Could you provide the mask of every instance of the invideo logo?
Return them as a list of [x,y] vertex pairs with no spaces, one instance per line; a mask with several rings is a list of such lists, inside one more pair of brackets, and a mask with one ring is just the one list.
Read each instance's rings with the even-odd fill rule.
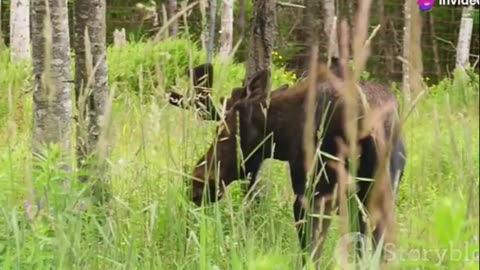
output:
[[434,4],[434,0],[417,0],[417,3],[419,7],[422,11],[426,11],[430,10],[433,6]]
[[[439,5],[442,6],[471,6],[480,5],[480,0],[439,0]],[[430,10],[434,6],[435,2],[434,0],[417,0],[417,3],[419,7],[422,11],[426,11]]]

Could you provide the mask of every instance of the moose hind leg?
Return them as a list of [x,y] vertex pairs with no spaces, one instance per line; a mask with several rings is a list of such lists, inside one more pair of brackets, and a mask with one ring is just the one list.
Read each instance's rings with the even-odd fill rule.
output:
[[[305,190],[306,176],[302,165],[297,167],[291,165],[291,171],[292,183],[296,197],[293,207],[295,222],[300,243],[303,253],[307,253],[313,260],[315,264],[319,264],[328,229],[331,221],[330,216],[333,206],[333,194],[336,176],[335,172],[330,168],[326,167],[319,179],[319,181],[316,185],[314,194],[308,199]],[[311,207],[312,211],[307,215],[306,210]],[[305,264],[305,257],[302,262]]]
[[[375,197],[376,202],[380,197],[380,203],[375,202],[375,204],[382,208],[376,211],[381,213],[380,217],[374,219],[375,224],[371,224],[374,228],[372,233],[373,235],[373,248],[377,249],[382,237],[387,229],[387,225],[392,214],[393,207],[393,193],[385,190],[386,186],[383,184],[387,184],[389,188],[391,183],[382,181],[382,183],[374,183],[377,184],[382,184],[380,192],[373,197],[371,191],[374,186],[372,181],[359,181],[358,184],[359,189],[357,194],[362,204],[359,206],[366,210],[368,202]],[[373,138],[369,137],[360,141],[361,151],[361,156],[358,169],[357,177],[371,179],[373,180],[376,173],[379,173],[384,176],[387,169],[386,167],[382,169],[378,166],[383,163],[379,159]],[[364,237],[367,232],[367,221],[371,220],[363,215],[368,211],[359,211],[358,215],[360,230],[360,232]],[[386,171],[381,171],[377,172],[377,169]],[[385,179],[375,179],[377,181]],[[389,192],[392,196],[388,196]],[[363,255],[361,251],[359,255]]]
[[406,163],[406,149],[403,141],[400,137],[394,145],[390,159],[390,175],[393,189],[393,193],[396,199],[398,191],[399,186],[401,181]]

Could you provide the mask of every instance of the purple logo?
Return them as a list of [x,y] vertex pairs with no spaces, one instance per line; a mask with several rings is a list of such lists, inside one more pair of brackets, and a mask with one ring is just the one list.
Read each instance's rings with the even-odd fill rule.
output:
[[417,0],[417,3],[419,7],[422,11],[426,11],[430,10],[433,6],[434,4],[434,0]]

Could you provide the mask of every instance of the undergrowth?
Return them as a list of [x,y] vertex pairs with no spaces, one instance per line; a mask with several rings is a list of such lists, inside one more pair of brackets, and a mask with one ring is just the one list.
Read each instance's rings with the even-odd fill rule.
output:
[[[269,159],[263,167],[259,178],[267,190],[260,204],[253,208],[243,203],[238,183],[233,184],[220,202],[209,207],[195,208],[186,196],[186,180],[198,158],[205,152],[213,137],[215,124],[198,119],[192,112],[168,106],[165,93],[174,89],[183,93],[187,92],[187,83],[184,72],[187,67],[201,63],[205,57],[194,43],[184,40],[168,40],[157,44],[137,43],[121,48],[108,48],[110,85],[116,92],[112,114],[113,121],[109,141],[112,151],[108,161],[113,197],[100,216],[98,209],[84,201],[87,184],[77,183],[75,170],[66,176],[60,169],[58,149],[53,148],[46,152],[44,160],[36,163],[42,170],[32,170],[31,145],[31,131],[32,107],[30,83],[31,69],[28,64],[13,65],[7,61],[7,53],[3,52],[0,61],[0,187],[0,265],[4,269],[293,269],[299,265],[299,247],[292,214],[293,195],[286,165]],[[453,78],[447,78],[429,89],[409,118],[404,133],[408,154],[407,167],[397,202],[397,244],[395,253],[390,253],[399,269],[478,269],[479,136],[478,74],[456,72]],[[244,65],[236,63],[225,63],[215,60],[215,79],[213,93],[216,99],[242,84]],[[325,248],[322,264],[332,267],[336,264],[335,249],[339,235],[335,221]],[[293,82],[294,78],[280,67],[273,70],[273,87]],[[64,180],[71,184],[67,189]]]

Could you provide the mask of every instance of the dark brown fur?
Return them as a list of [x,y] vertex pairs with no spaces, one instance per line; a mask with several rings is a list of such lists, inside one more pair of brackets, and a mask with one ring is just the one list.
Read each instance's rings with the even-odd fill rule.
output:
[[[218,137],[198,163],[193,172],[192,191],[192,200],[200,206],[205,197],[204,191],[209,191],[208,201],[215,201],[221,197],[225,187],[235,180],[251,175],[251,187],[255,183],[256,177],[262,163],[268,157],[288,162],[290,166],[291,184],[296,197],[293,208],[301,245],[303,249],[312,248],[310,240],[318,238],[306,233],[302,220],[305,219],[306,187],[307,178],[304,165],[305,150],[303,142],[306,99],[308,88],[306,81],[291,88],[273,92],[267,109],[267,95],[265,91],[268,77],[266,72],[260,72],[241,88],[237,88],[227,100],[227,111],[217,131]],[[344,103],[341,94],[328,82],[324,66],[322,67],[316,82],[317,99],[315,103],[315,130],[323,129],[320,150],[333,156],[339,153],[337,140],[346,141]],[[324,157],[322,161],[318,161],[316,175],[320,175],[319,180],[315,187],[314,198],[315,202],[323,202],[326,216],[332,208],[332,199],[337,181],[337,172],[330,166],[322,166],[329,159]],[[357,142],[360,147],[360,154],[357,177],[373,179],[378,159],[375,143],[376,138],[371,134],[367,134]],[[361,85],[370,109],[374,110],[391,103],[396,104],[396,100],[388,86],[364,81]],[[393,176],[400,172],[400,178],[405,164],[405,150],[400,137],[396,136],[390,161],[392,178],[395,187],[399,181]],[[378,125],[389,137],[398,123],[395,109]],[[358,196],[363,202],[367,200],[371,182],[359,182]],[[329,223],[324,221],[321,225],[325,233]],[[360,231],[365,233],[365,224],[361,223]],[[318,225],[319,219],[312,218],[313,224]],[[320,141],[315,138],[315,145],[319,145]],[[327,120],[322,128],[322,118]],[[238,158],[250,157],[245,161]],[[238,153],[237,146],[242,150]],[[319,169],[324,167],[324,173]]]

